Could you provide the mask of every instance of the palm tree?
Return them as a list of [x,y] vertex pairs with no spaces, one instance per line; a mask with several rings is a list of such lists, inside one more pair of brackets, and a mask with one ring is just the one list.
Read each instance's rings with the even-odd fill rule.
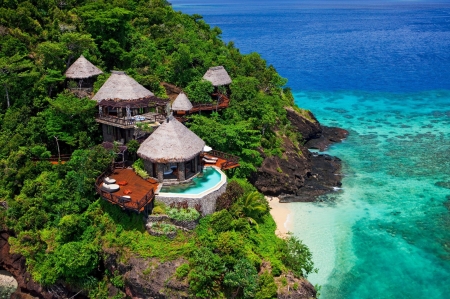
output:
[[243,217],[246,217],[250,224],[254,224],[257,226],[256,218],[263,214],[267,211],[267,207],[262,200],[261,194],[257,191],[253,191],[243,196],[241,200],[241,213]]

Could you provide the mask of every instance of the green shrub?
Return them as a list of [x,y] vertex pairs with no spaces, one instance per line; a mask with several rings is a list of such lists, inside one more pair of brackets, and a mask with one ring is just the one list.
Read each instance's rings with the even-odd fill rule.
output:
[[217,232],[221,232],[228,231],[231,227],[231,226],[233,219],[232,215],[226,210],[222,210],[220,211],[215,213],[211,215],[211,219],[210,222],[211,228],[215,230]]
[[291,235],[291,236],[284,240],[280,247],[281,258],[284,265],[292,270],[292,271],[296,277],[307,277],[307,275],[313,272],[317,272],[317,269],[314,269],[314,265],[312,259],[312,255],[308,247],[302,243],[299,239]]
[[237,296],[240,298],[254,298],[255,293],[258,288],[258,284],[257,282],[258,278],[256,269],[249,260],[243,258],[238,261],[234,266],[232,271],[227,272],[224,277],[224,284],[229,288],[229,292],[231,293],[233,298]]
[[160,206],[155,206],[152,210],[152,214],[157,215],[165,214],[165,210]]
[[161,222],[150,223],[149,225],[152,230],[159,233],[166,234],[174,232],[176,232],[176,226],[172,224]]
[[190,288],[195,296],[201,298],[221,298],[220,290],[221,280],[226,269],[220,256],[213,253],[208,247],[199,247],[192,252],[190,262],[192,268],[188,276]]
[[188,275],[190,267],[189,268],[189,264],[183,264],[177,268],[175,274],[177,278],[178,279],[180,280],[184,278]]
[[282,265],[280,261],[278,260],[276,260],[271,262],[272,270],[272,275],[275,277],[277,277],[281,275],[282,271]]
[[275,283],[274,279],[270,273],[266,271],[264,271],[259,277],[258,281],[259,289],[255,296],[256,299],[267,299],[276,298],[277,292],[277,287]]
[[192,221],[197,220],[200,216],[200,214],[196,209],[192,208],[182,209],[174,208],[170,208],[166,210],[167,215],[172,219],[179,221]]
[[216,202],[216,211],[219,211],[225,209],[229,209],[232,205],[233,203],[237,201],[237,199],[243,195],[244,195],[244,190],[240,185],[239,183],[233,180],[228,183],[227,187],[225,192],[219,196]]
[[139,159],[135,161],[132,166],[134,170],[136,173],[137,174],[144,179],[148,179],[150,177],[148,173],[144,170],[144,167],[142,159]]
[[123,288],[124,286],[125,285],[123,276],[119,275],[118,271],[116,270],[114,273],[114,274],[110,279],[111,284],[119,288]]

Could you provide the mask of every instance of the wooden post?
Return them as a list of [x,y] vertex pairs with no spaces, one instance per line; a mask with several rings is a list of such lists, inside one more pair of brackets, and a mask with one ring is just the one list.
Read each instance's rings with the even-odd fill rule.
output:
[[185,166],[184,162],[179,162],[177,166],[178,166],[178,180],[180,181],[184,181],[186,179],[185,170]]
[[162,183],[164,179],[164,164],[160,163],[158,163],[157,166],[157,178],[160,183]]

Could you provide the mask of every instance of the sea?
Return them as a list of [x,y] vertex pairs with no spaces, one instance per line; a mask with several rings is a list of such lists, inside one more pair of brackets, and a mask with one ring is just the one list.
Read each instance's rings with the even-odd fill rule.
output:
[[313,203],[288,203],[293,233],[310,247],[318,272],[307,276],[310,281],[320,287],[320,299],[337,298],[450,298],[450,1],[414,1],[305,1],[227,0],[223,1],[191,0],[172,0],[173,9],[189,14],[200,14],[208,24],[221,28],[224,42],[232,41],[243,54],[257,52],[285,78],[294,93],[296,105],[312,111],[323,125],[345,128],[351,133],[344,142],[332,146],[324,153],[337,156],[342,159],[344,177],[341,188]]

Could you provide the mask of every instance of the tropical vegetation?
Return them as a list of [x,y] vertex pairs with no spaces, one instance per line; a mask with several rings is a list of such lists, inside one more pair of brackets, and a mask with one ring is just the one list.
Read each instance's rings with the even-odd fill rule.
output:
[[[189,16],[176,11],[164,0],[106,0],[90,1],[17,0],[0,2],[0,81],[2,97],[0,108],[0,228],[14,233],[9,240],[12,252],[25,255],[28,270],[34,280],[44,285],[51,285],[62,282],[83,289],[93,298],[106,298],[108,283],[123,289],[123,281],[100,266],[105,249],[115,249],[123,261],[132,256],[157,259],[162,262],[182,257],[190,262],[177,275],[189,283],[191,295],[197,297],[273,298],[277,288],[274,277],[290,271],[300,278],[314,271],[308,249],[296,238],[279,239],[274,235],[275,225],[264,198],[245,180],[263,161],[262,155],[283,155],[282,138],[286,136],[301,142],[301,136],[290,128],[284,107],[294,105],[290,90],[283,87],[287,82],[256,53],[242,55],[231,42],[226,44],[220,39],[221,31],[216,27],[212,28],[197,15]],[[232,102],[224,112],[191,116],[189,127],[215,149],[241,156],[241,166],[233,174],[237,178],[221,199],[216,213],[203,218],[194,232],[178,232],[174,240],[148,235],[141,216],[125,213],[117,207],[100,200],[94,189],[94,181],[113,161],[114,153],[101,148],[101,131],[94,118],[96,112],[95,103],[88,98],[78,98],[65,88],[71,84],[65,81],[64,72],[81,54],[106,72],[97,78],[94,91],[107,79],[110,70],[123,70],[158,96],[165,97],[165,91],[160,82],[167,82],[184,89],[194,101],[207,101],[211,86],[200,79],[210,66],[223,65],[233,79],[230,89]],[[49,163],[50,155],[60,158],[64,153],[72,156],[66,163]],[[137,144],[131,144],[132,154],[136,151]],[[138,161],[134,169],[143,169]]]

